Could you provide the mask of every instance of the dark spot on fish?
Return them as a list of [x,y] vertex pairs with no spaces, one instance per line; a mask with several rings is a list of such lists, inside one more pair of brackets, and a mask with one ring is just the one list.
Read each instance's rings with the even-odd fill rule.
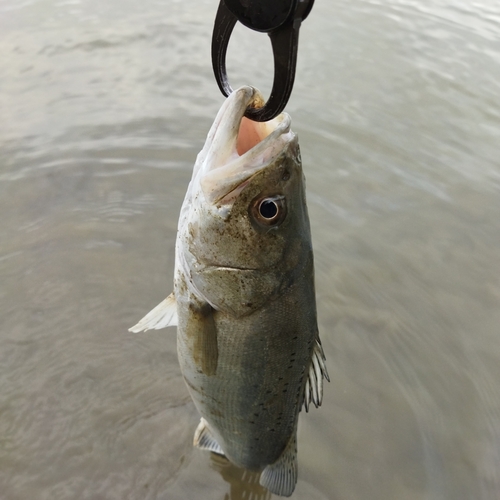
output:
[[290,172],[288,168],[285,168],[282,176],[282,180],[285,181],[289,180],[290,178]]

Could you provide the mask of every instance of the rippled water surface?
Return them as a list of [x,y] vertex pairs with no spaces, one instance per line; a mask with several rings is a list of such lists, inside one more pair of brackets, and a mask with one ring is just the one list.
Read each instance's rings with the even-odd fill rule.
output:
[[[173,329],[134,335],[126,330],[171,291],[177,216],[196,156],[222,100],[212,75],[209,48],[217,1],[2,0],[0,7],[0,499],[101,499],[222,500],[269,499],[255,476],[192,448],[192,436],[198,417],[179,372]],[[314,241],[319,322],[332,382],[326,388],[323,407],[301,417],[299,432],[299,482],[293,498],[308,500],[499,499],[500,491],[500,5],[497,0],[318,0],[302,29],[296,85],[287,110],[300,137]],[[267,93],[271,84],[271,54],[267,37],[238,28],[231,42],[228,65],[233,85],[254,84]]]

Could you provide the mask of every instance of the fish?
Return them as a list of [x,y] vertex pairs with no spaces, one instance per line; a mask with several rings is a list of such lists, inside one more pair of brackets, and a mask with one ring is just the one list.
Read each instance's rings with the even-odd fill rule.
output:
[[291,496],[297,481],[297,426],[300,409],[321,405],[323,396],[323,379],[329,380],[325,357],[318,332],[314,282],[313,251],[298,138],[291,130],[291,118],[286,112],[267,122],[255,122],[243,117],[247,108],[262,106],[264,102],[259,90],[245,85],[236,90],[225,100],[209,132],[204,146],[197,157],[190,182],[180,212],[175,252],[174,291],[129,331],[136,332],[177,325],[177,352],[183,378],[201,418],[194,435],[194,445],[224,456],[236,466],[260,472],[260,484],[276,495]]

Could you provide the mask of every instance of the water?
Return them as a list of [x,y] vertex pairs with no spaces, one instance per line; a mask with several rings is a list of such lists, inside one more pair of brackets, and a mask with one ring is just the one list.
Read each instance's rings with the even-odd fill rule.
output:
[[[211,72],[209,45],[217,2],[56,0],[0,1],[0,338],[0,499],[107,499],[216,500],[269,499],[252,475],[191,448],[191,438],[198,419],[178,369],[173,329],[133,336],[126,330],[171,291],[174,241],[178,213],[197,152],[222,101]],[[319,323],[332,382],[326,386],[323,407],[301,416],[299,431],[299,482],[293,498],[312,500],[500,499],[500,50],[500,6],[496,0],[459,1],[429,0],[339,0],[318,2],[302,28],[296,87],[287,108],[301,142],[316,258]],[[270,91],[272,61],[267,37],[238,28],[230,45],[228,67],[233,85],[252,84]]]

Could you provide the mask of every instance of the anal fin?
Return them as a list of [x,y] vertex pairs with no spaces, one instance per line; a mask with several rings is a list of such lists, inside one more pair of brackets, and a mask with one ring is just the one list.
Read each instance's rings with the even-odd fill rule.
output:
[[260,484],[266,488],[272,493],[281,496],[290,497],[295,489],[298,474],[297,457],[296,430],[288,443],[282,454],[276,462],[267,466],[262,472],[260,478]]
[[218,443],[212,435],[204,418],[201,418],[198,426],[195,432],[194,436],[193,445],[203,450],[207,450],[216,453],[220,455],[225,455],[222,449]]
[[170,326],[177,326],[178,322],[177,313],[177,305],[175,297],[172,292],[168,297],[159,304],[145,316],[134,326],[129,329],[129,331],[135,333],[155,329],[161,329]]

